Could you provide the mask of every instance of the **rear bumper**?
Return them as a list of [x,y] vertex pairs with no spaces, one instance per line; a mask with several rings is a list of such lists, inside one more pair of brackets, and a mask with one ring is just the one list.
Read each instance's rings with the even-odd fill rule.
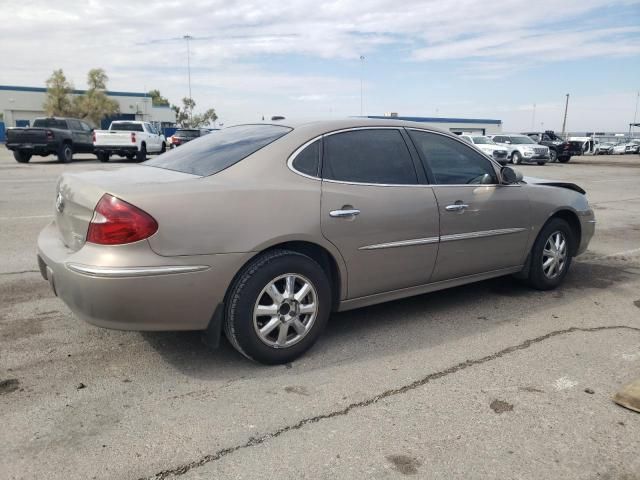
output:
[[[209,325],[217,305],[223,302],[225,293],[236,271],[246,258],[244,254],[162,257],[152,252],[147,241],[121,246],[109,247],[87,244],[77,252],[71,251],[62,243],[56,225],[52,223],[39,234],[37,251],[39,267],[43,276],[50,284],[55,294],[64,301],[74,314],[87,322],[101,327],[124,330],[156,331],[187,330],[204,330]],[[135,265],[127,264],[136,261]]]
[[8,142],[6,144],[6,148],[13,151],[22,151],[30,154],[34,154],[38,155],[56,153],[58,148],[58,144],[38,143],[14,143]]
[[95,145],[94,148],[95,153],[106,153],[111,154],[128,153],[133,154],[137,153],[138,149],[137,145],[115,146],[105,146]]

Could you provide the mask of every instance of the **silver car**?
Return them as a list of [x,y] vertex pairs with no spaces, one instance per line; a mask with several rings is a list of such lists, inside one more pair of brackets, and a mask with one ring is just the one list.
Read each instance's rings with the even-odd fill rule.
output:
[[539,165],[543,165],[550,161],[550,152],[548,147],[537,143],[527,135],[519,134],[498,134],[489,136],[496,144],[506,147],[509,151],[509,158],[512,163],[516,165],[526,162],[535,162]]
[[354,119],[289,125],[237,125],[197,139],[142,164],[105,171],[63,174],[57,184],[54,221],[41,232],[38,241],[38,263],[54,291],[78,317],[101,327],[137,330],[202,330],[209,345],[217,345],[222,331],[238,351],[250,358],[269,364],[288,362],[305,352],[318,338],[332,312],[351,309],[505,275],[515,275],[539,290],[555,289],[567,275],[573,257],[585,251],[594,231],[594,216],[582,189],[574,184],[524,178],[510,167],[501,167],[456,136],[416,123],[387,120]]

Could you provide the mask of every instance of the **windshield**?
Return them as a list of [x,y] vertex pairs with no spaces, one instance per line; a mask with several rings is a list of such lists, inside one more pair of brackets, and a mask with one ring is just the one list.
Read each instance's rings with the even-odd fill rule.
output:
[[512,144],[534,144],[537,143],[530,138],[531,137],[526,136],[512,136],[508,138],[510,139]]
[[162,168],[203,176],[213,175],[227,168],[252,154],[291,131],[291,128],[277,125],[241,125],[233,127],[229,127],[219,131],[214,135],[205,135],[191,141],[180,147],[167,152],[154,159],[144,162],[145,165]]
[[492,140],[486,137],[480,136],[475,136],[477,137],[472,137],[473,143],[476,144],[495,144]]
[[65,120],[61,120],[52,118],[46,118],[42,119],[38,119],[34,120],[33,127],[40,128],[67,129],[67,125]]
[[110,127],[110,131],[126,131],[143,132],[143,128],[142,124],[137,123],[121,122],[113,122]]

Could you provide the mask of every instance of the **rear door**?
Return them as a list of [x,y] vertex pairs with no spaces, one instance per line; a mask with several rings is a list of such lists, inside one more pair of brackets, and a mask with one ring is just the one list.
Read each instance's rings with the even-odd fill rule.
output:
[[321,226],[323,235],[340,250],[348,269],[348,298],[356,298],[428,283],[434,266],[438,248],[438,209],[432,188],[424,184],[424,172],[412,156],[401,128],[376,129],[353,129],[325,135],[323,141],[322,174]]
[[433,184],[433,190],[438,202],[440,214],[440,246],[432,281],[440,281],[523,265],[526,257],[526,247],[529,236],[530,213],[529,200],[520,185],[501,185],[495,165],[459,140],[446,135],[415,129],[408,132],[426,165]]

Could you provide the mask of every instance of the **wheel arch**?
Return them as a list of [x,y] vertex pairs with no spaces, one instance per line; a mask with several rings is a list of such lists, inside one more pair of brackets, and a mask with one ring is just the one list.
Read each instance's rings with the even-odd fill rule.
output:
[[575,238],[575,245],[573,245],[573,251],[571,252],[572,256],[575,256],[581,242],[582,230],[579,218],[575,211],[567,208],[563,208],[556,211],[548,218],[546,223],[555,218],[559,218],[567,222],[569,225]]
[[332,296],[332,310],[336,310],[340,302],[346,293],[347,277],[346,267],[343,262],[342,257],[336,252],[332,252],[324,246],[318,243],[306,240],[286,240],[266,246],[255,252],[238,270],[232,281],[230,282],[227,293],[244,267],[257,257],[267,252],[274,250],[289,250],[303,254],[315,260],[321,267],[328,277],[331,286]]

